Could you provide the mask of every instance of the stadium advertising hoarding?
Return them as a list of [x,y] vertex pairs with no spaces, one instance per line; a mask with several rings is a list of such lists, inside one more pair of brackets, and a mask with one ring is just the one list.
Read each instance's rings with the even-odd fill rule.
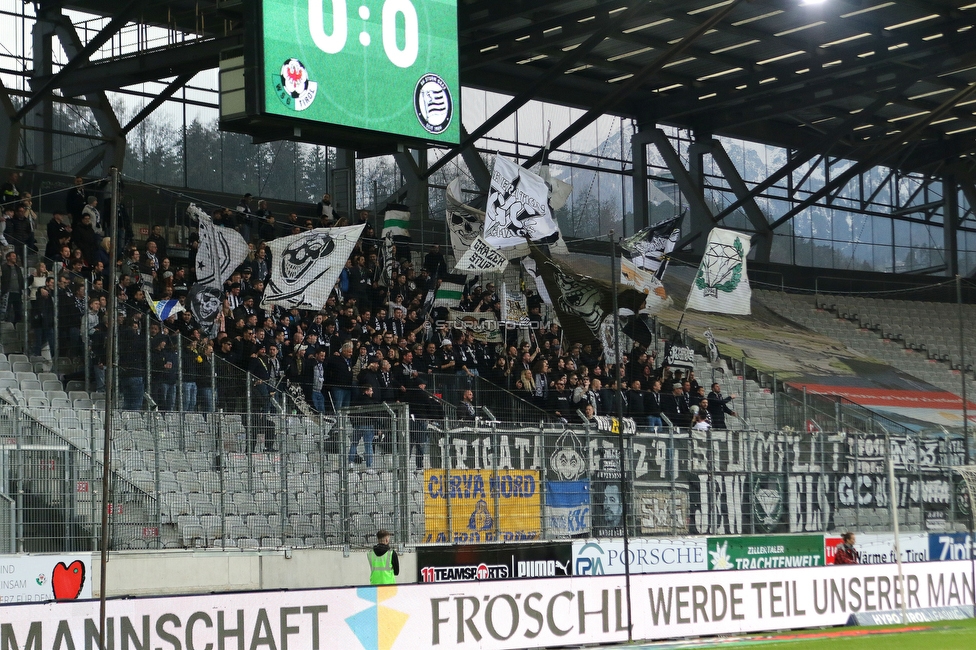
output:
[[[897,558],[893,533],[864,533],[856,535],[855,547],[859,554],[859,560],[861,564],[874,564],[895,563]],[[899,535],[899,544],[902,562],[925,562],[931,559],[940,560],[938,556],[930,558],[929,549],[930,545],[929,534],[923,533],[909,533]],[[829,535],[824,536],[826,565],[833,565],[836,549],[842,542],[841,535]]]
[[469,580],[496,580],[572,576],[572,545],[566,541],[542,544],[465,545],[417,547],[418,582],[455,582]]
[[825,566],[825,547],[823,534],[815,535],[767,535],[708,538],[709,570],[743,570]]
[[[622,642],[627,640],[627,596],[623,576],[576,577],[502,582],[495,581],[228,594],[111,600],[107,603],[109,647],[183,648],[238,647],[385,649],[394,650],[422,647],[496,650]],[[909,609],[972,605],[969,562],[916,563],[905,568],[905,589],[897,589],[897,568],[892,565],[882,565],[647,575],[636,575],[630,580],[634,640],[660,639],[795,628],[843,625],[853,613],[898,611],[903,593]],[[0,606],[0,642],[10,647],[86,647],[86,639],[97,638],[98,601]]]
[[624,558],[629,558],[630,570],[633,574],[696,571],[707,571],[707,547],[705,538],[686,538],[643,538],[630,540],[625,554],[623,540],[582,540],[573,542],[573,574],[578,575],[624,575],[627,562]]
[[259,108],[262,114],[389,134],[427,141],[458,143],[460,132],[460,88],[458,72],[457,0],[309,0],[302,1],[262,0],[260,11],[261,26],[259,43],[260,73],[263,90]]
[[0,555],[0,603],[18,603],[47,601],[57,599],[67,600],[92,598],[90,570],[92,555]]

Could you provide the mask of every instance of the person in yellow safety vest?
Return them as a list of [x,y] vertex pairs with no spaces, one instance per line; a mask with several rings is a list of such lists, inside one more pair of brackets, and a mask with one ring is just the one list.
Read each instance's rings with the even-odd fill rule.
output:
[[396,584],[396,577],[399,573],[399,561],[397,553],[389,546],[391,534],[389,531],[381,529],[377,533],[377,544],[366,554],[370,565],[370,584],[377,585]]

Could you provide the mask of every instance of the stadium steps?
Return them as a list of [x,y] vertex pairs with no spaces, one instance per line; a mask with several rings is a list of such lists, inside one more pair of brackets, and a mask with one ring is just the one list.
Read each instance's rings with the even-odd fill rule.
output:
[[[865,352],[908,374],[958,396],[962,392],[958,353],[958,328],[955,333],[955,354],[953,350],[952,324],[958,327],[958,305],[950,304],[822,295],[817,297],[768,291],[756,291],[757,297],[771,309],[806,327],[834,338],[851,348]],[[967,346],[965,350],[968,368],[976,359],[976,348],[971,348],[972,335],[976,333],[976,305],[963,305]],[[976,384],[970,376],[967,380],[967,395],[975,394]]]

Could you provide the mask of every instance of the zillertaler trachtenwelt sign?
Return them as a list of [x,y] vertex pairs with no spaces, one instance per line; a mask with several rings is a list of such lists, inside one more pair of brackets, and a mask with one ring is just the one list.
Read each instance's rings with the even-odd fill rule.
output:
[[[624,576],[573,577],[519,581],[447,583],[112,600],[107,603],[109,647],[144,647],[153,649],[244,647],[367,649],[462,648],[493,650],[623,642],[627,639],[627,598]],[[853,613],[898,611],[904,596],[908,609],[972,605],[969,561],[945,561],[904,565],[905,589],[899,589],[895,564],[639,575],[630,577],[634,640],[674,638],[844,624]],[[99,602],[91,601],[0,606],[0,645],[39,648],[83,647],[97,628]]]

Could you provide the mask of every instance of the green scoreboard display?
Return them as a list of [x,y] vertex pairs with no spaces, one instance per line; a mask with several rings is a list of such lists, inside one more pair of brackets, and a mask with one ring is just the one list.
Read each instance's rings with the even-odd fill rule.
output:
[[258,97],[258,112],[267,117],[278,116],[308,123],[339,126],[425,141],[458,143],[460,138],[460,88],[458,70],[457,0],[261,0],[257,68],[264,94]]

